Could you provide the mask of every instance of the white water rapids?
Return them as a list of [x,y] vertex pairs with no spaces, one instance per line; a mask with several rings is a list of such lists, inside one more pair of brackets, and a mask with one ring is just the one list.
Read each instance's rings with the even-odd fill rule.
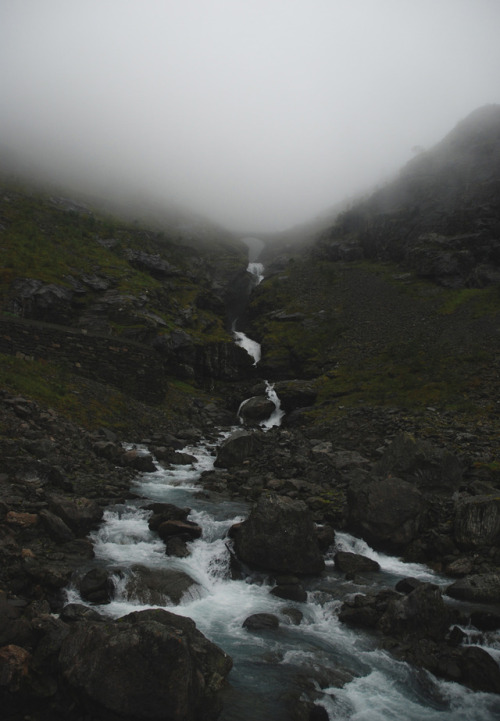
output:
[[[191,466],[177,466],[139,475],[133,489],[139,499],[107,509],[102,526],[93,536],[96,562],[109,568],[115,580],[115,596],[111,603],[97,607],[101,613],[116,617],[151,606],[140,602],[126,587],[136,564],[152,569],[169,569],[185,572],[197,583],[184,594],[180,605],[173,605],[166,599],[161,607],[193,619],[204,634],[232,656],[234,664],[224,696],[224,707],[219,721],[290,721],[290,698],[309,688],[305,679],[321,679],[321,688],[316,680],[309,683],[316,689],[316,702],[325,708],[331,721],[493,721],[500,718],[500,698],[494,694],[475,693],[460,685],[436,679],[430,674],[393,659],[388,653],[377,649],[375,640],[369,635],[341,624],[336,615],[345,596],[394,586],[398,579],[410,576],[440,584],[447,582],[424,566],[405,563],[396,558],[377,553],[363,542],[346,533],[337,533],[335,548],[330,549],[323,575],[302,581],[307,593],[307,603],[285,601],[270,594],[272,583],[264,574],[255,574],[242,580],[232,580],[227,534],[230,527],[248,514],[248,504],[221,496],[206,497],[199,481],[202,472],[213,469],[215,445],[202,440],[198,444],[184,448],[197,459]],[[148,527],[149,512],[144,507],[154,500],[192,509],[189,519],[202,526],[202,537],[189,543],[190,555],[185,558],[166,556],[164,543]],[[381,566],[381,573],[361,574],[353,581],[334,569],[333,557],[336,550],[348,550],[374,558]],[[249,631],[242,626],[246,618],[255,613],[272,613],[279,617],[280,627],[271,631]],[[235,339],[259,362],[260,345],[234,330]],[[267,423],[278,426],[281,420],[279,402],[276,396],[276,411]],[[495,634],[487,650],[500,655],[500,644]],[[302,621],[296,626],[286,608],[303,613]],[[67,601],[82,602],[76,590],[70,588]],[[263,270],[259,263],[253,263],[255,278],[262,278]],[[340,689],[334,681],[340,673],[345,682]],[[273,387],[268,383],[267,392],[272,399]],[[484,643],[484,639],[470,639],[474,643]]]
[[[286,695],[294,691],[302,677],[334,678],[338,669],[354,678],[341,688],[328,687],[319,692],[319,702],[327,709],[330,720],[347,721],[491,721],[500,717],[500,698],[492,694],[474,693],[459,685],[441,681],[392,658],[386,652],[378,650],[369,635],[348,628],[338,621],[337,613],[343,598],[352,594],[394,585],[398,579],[410,576],[437,583],[444,581],[422,565],[405,563],[395,558],[376,553],[363,542],[345,533],[337,533],[337,549],[356,551],[377,559],[382,567],[382,573],[361,575],[356,582],[347,580],[333,566],[333,547],[327,559],[327,568],[321,577],[307,579],[304,584],[308,594],[307,603],[284,601],[270,594],[272,583],[261,574],[244,580],[231,580],[226,534],[231,525],[247,515],[247,504],[219,497],[208,500],[200,495],[199,479],[201,472],[213,468],[213,447],[201,441],[197,446],[188,446],[184,450],[198,458],[193,467],[179,466],[140,475],[133,490],[146,501],[135,501],[106,510],[104,524],[93,536],[97,562],[112,570],[116,580],[115,599],[97,610],[114,617],[152,606],[142,604],[126,593],[124,579],[132,573],[131,567],[138,564],[154,569],[172,569],[184,571],[198,583],[186,593],[180,605],[165,603],[163,607],[175,613],[191,617],[203,633],[232,656],[234,663],[225,695],[221,721],[290,721]],[[148,527],[149,512],[142,507],[153,500],[193,508],[189,518],[203,527],[203,537],[188,544],[192,554],[188,558],[167,557],[163,542]],[[272,631],[249,632],[241,625],[249,615],[262,612],[273,613],[280,618],[280,627]],[[292,607],[304,613],[302,623],[294,626],[284,609]],[[82,602],[76,591],[70,590],[68,600]]]

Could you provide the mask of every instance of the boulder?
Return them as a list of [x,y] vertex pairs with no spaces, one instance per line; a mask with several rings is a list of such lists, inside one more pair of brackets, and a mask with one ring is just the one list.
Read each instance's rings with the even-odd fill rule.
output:
[[151,510],[153,513],[148,522],[149,529],[155,532],[164,521],[174,520],[185,521],[192,509],[187,508],[181,508],[169,503],[154,503],[146,506],[146,510]]
[[294,379],[290,380],[278,381],[274,384],[274,388],[280,400],[282,409],[287,413],[292,412],[298,409],[311,406],[315,403],[317,395],[317,391],[311,381]]
[[461,549],[471,550],[486,546],[497,544],[500,540],[500,497],[496,496],[478,496],[462,499],[455,505],[454,524],[454,540]]
[[255,630],[265,630],[279,628],[279,618],[273,614],[265,613],[257,613],[259,614],[254,614],[246,618],[242,625],[245,628],[252,631]]
[[83,599],[93,603],[102,604],[107,603],[111,600],[114,590],[114,586],[106,570],[102,568],[94,568],[84,575],[79,584],[80,593]]
[[269,418],[269,416],[275,411],[275,404],[265,396],[255,396],[248,399],[242,403],[237,414],[243,419],[243,421],[249,424],[257,424]]
[[414,485],[395,477],[383,480],[355,479],[348,488],[347,497],[350,527],[365,538],[372,545],[395,552],[402,550],[418,536],[424,507],[424,501],[421,493]]
[[151,568],[137,564],[131,567],[132,574],[127,580],[125,587],[125,592],[127,600],[136,600],[143,604],[163,606],[173,604],[179,604],[185,595],[199,587],[197,583],[187,574],[179,570]]
[[239,559],[251,566],[280,573],[307,574],[320,573],[324,567],[324,561],[318,543],[314,523],[307,507],[302,501],[295,501],[287,497],[262,495],[252,510],[247,520],[238,525],[233,532],[235,551]]
[[157,468],[154,462],[151,454],[136,450],[130,450],[121,455],[121,461],[122,465],[133,469],[139,472],[155,472]]
[[455,599],[466,601],[490,603],[496,603],[500,597],[500,573],[491,573],[487,574],[482,574],[470,575],[460,579],[446,588],[446,594]]
[[90,531],[98,526],[102,519],[103,514],[103,510],[95,501],[82,497],[70,498],[59,496],[52,496],[50,499],[50,510],[62,519],[67,526],[71,529],[76,536],[83,537],[87,535]]
[[380,570],[380,565],[375,561],[363,555],[343,551],[341,552],[337,552],[334,557],[335,568],[345,573],[354,574],[361,572],[372,572]]
[[245,431],[237,431],[224,441],[219,448],[215,462],[215,466],[229,468],[240,465],[244,461],[258,452],[260,444],[258,434]]
[[173,520],[169,520],[161,523],[158,528],[157,531],[161,539],[165,541],[173,536],[180,536],[186,540],[194,540],[201,537],[202,533],[201,527],[196,523],[188,521]]
[[453,491],[458,488],[462,480],[463,471],[458,460],[450,451],[435,446],[428,441],[420,440],[407,433],[403,433],[396,437],[377,463],[375,469],[381,476],[396,475],[406,480],[413,480],[418,486],[428,490],[437,491]]
[[444,640],[452,620],[452,614],[449,607],[445,605],[439,588],[433,584],[421,583],[411,593],[390,600],[385,611],[378,622],[378,628],[386,635],[404,639],[411,638],[419,639],[423,638],[438,641]]
[[104,623],[76,624],[76,628],[63,642],[59,656],[59,662],[63,677],[86,707],[96,711],[87,715],[99,718],[110,712],[122,717],[153,721],[211,721],[216,718],[221,708],[219,693],[232,666],[230,657],[203,636],[191,619],[178,616],[160,609],[131,613],[117,620]]

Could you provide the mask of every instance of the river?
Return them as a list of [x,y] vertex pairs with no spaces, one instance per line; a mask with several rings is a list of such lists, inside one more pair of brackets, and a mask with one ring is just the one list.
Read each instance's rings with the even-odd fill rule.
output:
[[[315,694],[315,702],[324,708],[331,721],[493,721],[500,718],[500,698],[494,694],[475,693],[460,685],[436,679],[430,674],[393,659],[387,652],[377,649],[373,636],[340,624],[337,614],[343,598],[354,593],[394,586],[398,579],[410,576],[443,585],[448,583],[423,565],[405,563],[396,558],[377,553],[360,540],[346,533],[337,533],[336,544],[327,554],[324,574],[302,581],[308,595],[305,603],[285,601],[270,594],[273,583],[265,574],[251,574],[241,580],[232,580],[227,535],[229,528],[248,514],[248,504],[204,492],[200,480],[201,472],[213,469],[216,446],[236,428],[221,431],[218,441],[201,440],[183,450],[197,458],[191,466],[177,466],[139,475],[132,489],[139,499],[109,508],[99,529],[92,535],[97,563],[109,568],[115,580],[115,596],[111,603],[97,607],[101,613],[117,617],[152,605],[140,602],[126,590],[135,563],[153,569],[171,569],[185,572],[197,583],[185,593],[179,605],[160,605],[168,610],[192,618],[203,633],[232,656],[234,665],[224,697],[221,721],[291,721],[290,700],[296,703],[302,691]],[[192,509],[189,518],[203,528],[202,538],[189,543],[191,554],[185,558],[166,556],[164,543],[147,526],[151,512],[144,509],[151,501],[165,502]],[[334,569],[333,557],[336,550],[350,550],[375,558],[381,566],[381,572],[357,576],[355,582]],[[242,624],[249,615],[263,612],[275,614],[280,620],[279,627],[271,631],[248,631]],[[490,643],[490,651],[500,657],[500,644],[496,636]],[[68,589],[68,601],[82,602],[75,589]],[[339,688],[334,680],[340,677],[344,684]],[[294,612],[303,614],[299,624]]]

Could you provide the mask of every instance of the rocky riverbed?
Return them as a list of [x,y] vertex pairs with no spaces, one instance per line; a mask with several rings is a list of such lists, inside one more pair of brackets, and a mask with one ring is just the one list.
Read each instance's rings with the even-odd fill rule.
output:
[[[481,633],[500,628],[500,574],[500,507],[495,469],[488,463],[493,451],[487,425],[479,430],[433,409],[417,417],[388,409],[358,408],[324,426],[308,426],[301,411],[291,411],[283,426],[263,432],[250,426],[234,433],[219,447],[215,468],[200,475],[206,493],[258,502],[248,531],[233,531],[237,562],[278,575],[278,595],[296,600],[302,597],[300,574],[321,574],[322,555],[332,546],[336,532],[348,530],[367,539],[376,548],[427,564],[450,579],[446,588],[409,581],[405,587],[363,594],[344,601],[339,618],[349,626],[370,629],[394,655],[441,676],[483,691],[500,692],[499,665],[482,649],[461,645],[464,627],[471,621]],[[150,646],[152,637],[157,639],[159,655],[179,646],[170,666],[172,673],[156,678],[158,687],[177,689],[179,674],[194,679],[168,718],[201,718],[201,707],[215,718],[220,708],[219,693],[231,665],[230,658],[196,631],[193,624],[166,612],[143,612],[119,622],[104,619],[86,606],[66,606],[66,589],[80,568],[91,565],[94,552],[88,534],[100,524],[105,507],[132,497],[131,484],[138,474],[154,470],[155,465],[193,461],[179,450],[199,435],[214,436],[213,409],[198,411],[199,427],[177,427],[172,434],[165,428],[122,440],[111,430],[88,432],[30,400],[3,392],[0,401],[2,472],[0,477],[1,587],[1,689],[6,718],[60,719],[118,719],[131,714],[142,719],[137,703],[147,677],[139,676],[127,695],[119,691],[130,684],[131,663],[115,664],[135,644]],[[337,555],[335,563],[350,578],[367,569],[360,554]],[[108,576],[87,577],[87,603],[102,602]],[[186,539],[186,517],[160,520],[170,522],[167,541]],[[155,692],[148,718],[160,718],[165,700]],[[145,443],[153,455],[123,446],[125,440]],[[112,665],[118,669],[105,684],[102,679]],[[148,663],[159,674],[153,653]],[[299,534],[289,535],[290,528],[303,528]],[[110,642],[113,652],[103,642],[103,633]]]

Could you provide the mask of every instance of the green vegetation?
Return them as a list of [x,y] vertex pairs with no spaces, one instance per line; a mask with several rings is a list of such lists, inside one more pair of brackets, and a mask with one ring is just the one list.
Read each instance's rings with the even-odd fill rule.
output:
[[[246,252],[222,234],[220,239],[213,238],[210,244],[190,237],[187,242],[179,237],[178,231],[152,230],[108,216],[73,207],[70,202],[17,188],[6,187],[0,196],[0,309],[6,307],[10,296],[12,282],[21,277],[70,288],[82,281],[82,276],[99,277],[120,300],[108,313],[108,327],[113,334],[140,339],[142,332],[157,328],[158,333],[170,332],[181,325],[199,342],[230,339],[225,330],[223,313],[214,312],[202,299],[217,278],[240,269],[246,261]],[[131,251],[140,251],[167,262],[172,271],[168,278],[159,279],[127,259]],[[76,317],[101,299],[103,293],[83,283],[85,291],[74,296],[71,311]],[[155,323],[153,314],[161,320]]]
[[346,264],[309,259],[290,263],[283,273],[261,284],[252,303],[253,329],[261,342],[265,361],[285,377],[316,377],[318,400],[311,417],[322,421],[344,408],[360,404],[398,407],[418,410],[431,406],[456,410],[472,416],[493,411],[494,398],[488,399],[484,390],[491,394],[492,365],[495,368],[495,348],[488,333],[489,323],[500,308],[498,288],[454,290],[437,286],[400,269],[392,263],[375,263],[364,261]]

